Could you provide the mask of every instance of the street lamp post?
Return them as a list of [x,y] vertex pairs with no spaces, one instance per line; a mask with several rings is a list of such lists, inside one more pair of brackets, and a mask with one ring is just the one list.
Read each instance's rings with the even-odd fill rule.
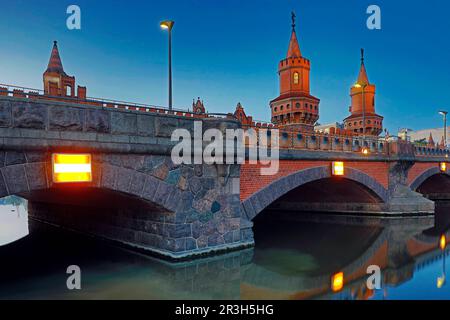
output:
[[444,125],[444,148],[447,148],[447,116],[448,112],[446,111],[439,111],[439,115],[440,113],[443,117]]
[[172,110],[172,29],[174,25],[175,22],[170,20],[165,20],[167,21],[162,21],[160,24],[161,28],[166,29],[168,30],[169,36],[169,54],[168,52],[169,58],[169,110]]

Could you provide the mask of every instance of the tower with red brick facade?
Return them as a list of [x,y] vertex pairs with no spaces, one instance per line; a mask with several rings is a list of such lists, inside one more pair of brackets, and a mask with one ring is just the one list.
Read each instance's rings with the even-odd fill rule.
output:
[[84,87],[78,86],[77,90],[77,94],[75,96],[75,77],[67,75],[64,70],[61,60],[58,47],[57,45],[57,41],[54,41],[53,47],[47,69],[46,70],[43,75],[44,89],[45,94],[53,96],[76,97],[80,99],[86,99],[86,88]]
[[319,106],[320,100],[310,94],[310,61],[302,56],[299,45],[295,28],[295,14],[292,12],[292,31],[288,51],[285,59],[281,60],[278,66],[278,70],[280,87],[280,95],[275,99],[270,102],[272,123],[279,125],[280,127],[313,132],[315,124],[319,118]]
[[[364,50],[361,48],[361,62],[359,74],[356,83],[352,86],[350,91],[351,101],[350,111],[351,115],[344,120],[344,128],[357,134],[362,134],[376,136],[380,135],[383,129],[383,117],[377,114],[375,110],[375,101],[376,85],[369,83],[364,61]],[[364,126],[364,120],[365,122],[365,129]]]

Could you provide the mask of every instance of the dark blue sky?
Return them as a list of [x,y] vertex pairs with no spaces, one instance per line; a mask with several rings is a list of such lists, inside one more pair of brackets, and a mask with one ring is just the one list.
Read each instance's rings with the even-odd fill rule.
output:
[[[76,77],[79,84],[88,86],[88,96],[167,105],[167,34],[159,28],[159,21],[168,18],[176,20],[174,31],[174,105],[178,107],[190,106],[193,97],[201,96],[209,112],[232,112],[237,102],[241,102],[248,113],[261,120],[270,120],[269,101],[278,95],[277,63],[286,55],[290,32],[290,11],[295,10],[297,14],[297,30],[303,55],[311,60],[311,93],[321,99],[320,123],[340,121],[348,115],[349,89],[356,79],[359,66],[359,48],[366,48],[366,64],[370,81],[377,85],[377,111],[385,117],[385,124],[392,132],[403,126],[415,129],[441,126],[441,119],[436,110],[450,107],[450,18],[450,2],[443,0],[416,1],[314,0],[279,1],[211,0],[146,1],[84,0],[69,1],[32,0],[0,1],[0,82],[42,89],[42,74],[47,65],[53,40],[58,40],[65,71]],[[82,12],[82,31],[70,31],[65,27],[66,7],[71,4],[80,5]],[[371,31],[366,28],[366,8],[371,4],[380,5],[382,12],[382,31]]]

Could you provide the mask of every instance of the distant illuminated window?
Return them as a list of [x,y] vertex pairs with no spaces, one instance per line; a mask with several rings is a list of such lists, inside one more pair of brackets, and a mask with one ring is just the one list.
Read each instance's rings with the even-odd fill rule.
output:
[[299,76],[298,72],[295,72],[293,76],[294,80],[294,84],[298,84],[299,82]]

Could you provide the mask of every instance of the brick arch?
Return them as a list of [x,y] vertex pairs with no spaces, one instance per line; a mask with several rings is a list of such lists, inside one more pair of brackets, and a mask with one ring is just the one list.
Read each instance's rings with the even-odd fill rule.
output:
[[433,167],[428,169],[420,174],[411,182],[410,187],[413,191],[415,191],[429,178],[435,175],[440,174],[444,174],[448,176],[449,176],[448,173],[441,172],[439,168],[437,167]]
[[[244,201],[242,203],[243,213],[247,215],[248,220],[252,220],[261,212],[271,204],[282,196],[295,189],[305,184],[319,180],[332,177],[330,166],[321,166],[302,170],[281,178],[273,182],[257,192]],[[376,194],[383,202],[387,202],[388,198],[388,191],[380,183],[370,176],[359,170],[346,167],[344,178],[357,182],[364,186]]]
[[[173,212],[177,212],[186,201],[192,200],[187,191],[181,191],[175,186],[158,179],[149,174],[120,166],[104,163],[99,163],[93,162],[93,168],[94,174],[92,183],[87,184],[84,186],[94,189],[101,189],[116,192],[148,202],[166,211]],[[36,162],[34,163],[15,164],[1,168],[0,183],[0,198],[12,195],[26,196],[39,191],[51,190],[53,187],[51,180],[51,163],[47,162]]]

